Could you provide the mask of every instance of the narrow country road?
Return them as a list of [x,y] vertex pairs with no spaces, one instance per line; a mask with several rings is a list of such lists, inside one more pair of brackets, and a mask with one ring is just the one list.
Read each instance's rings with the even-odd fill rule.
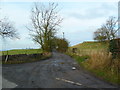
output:
[[[86,71],[82,70],[82,69],[72,58],[68,56],[57,52],[53,52],[53,57],[47,60],[40,61],[31,63],[20,64],[8,65],[3,65],[2,68],[2,80],[3,80],[2,84],[2,88],[115,88],[115,86],[109,84],[93,76]],[[72,67],[76,67],[76,70],[73,70]]]

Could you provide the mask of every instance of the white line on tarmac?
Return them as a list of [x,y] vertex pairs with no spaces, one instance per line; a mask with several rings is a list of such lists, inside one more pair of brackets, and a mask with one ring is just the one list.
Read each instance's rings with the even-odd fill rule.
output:
[[55,79],[59,80],[69,83],[74,84],[79,86],[83,85],[81,84],[77,82],[77,83],[69,80],[57,78]]

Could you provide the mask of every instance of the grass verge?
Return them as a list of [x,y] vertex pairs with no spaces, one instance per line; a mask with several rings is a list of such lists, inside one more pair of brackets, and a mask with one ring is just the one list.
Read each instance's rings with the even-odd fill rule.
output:
[[[114,65],[108,66],[109,65],[106,66],[105,64],[106,62],[105,63],[103,62],[100,63],[100,60],[98,63],[97,60],[94,60],[94,64],[92,60],[94,58],[91,56],[87,56],[89,55],[80,56],[75,54],[69,53],[65,53],[70,56],[76,60],[78,64],[88,71],[91,72],[97,77],[109,82],[116,85],[120,85],[120,77],[119,79],[120,75],[120,72],[117,70],[116,63],[114,67]],[[105,65],[105,66],[104,68],[103,65]],[[104,58],[103,56],[102,60]],[[117,64],[119,65],[118,62]]]

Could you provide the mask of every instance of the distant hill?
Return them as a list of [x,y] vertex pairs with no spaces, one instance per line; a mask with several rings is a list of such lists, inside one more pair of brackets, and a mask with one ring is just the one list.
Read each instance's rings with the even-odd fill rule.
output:
[[75,45],[69,48],[73,48],[84,49],[90,49],[95,50],[98,49],[96,50],[103,49],[108,49],[108,44],[109,46],[108,42],[96,42],[93,41],[89,42],[85,42]]

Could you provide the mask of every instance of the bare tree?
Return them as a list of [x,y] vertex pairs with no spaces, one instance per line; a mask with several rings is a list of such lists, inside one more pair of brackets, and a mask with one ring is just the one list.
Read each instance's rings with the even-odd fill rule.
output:
[[117,36],[117,32],[119,29],[117,25],[118,25],[118,20],[116,20],[116,18],[112,16],[113,17],[108,17],[110,18],[106,21],[107,22],[100,27],[102,28],[97,29],[94,33],[94,40],[98,40],[99,41],[104,40],[102,41],[107,40],[115,39]]
[[18,38],[18,34],[17,31],[12,23],[10,21],[9,22],[7,18],[3,18],[5,19],[1,19],[0,22],[0,36],[4,37],[2,38],[8,38],[6,37],[13,38]]
[[102,27],[106,33],[107,39],[109,40],[114,39],[118,36],[116,34],[119,29],[117,25],[118,25],[118,20],[116,20],[116,18],[112,16],[110,17],[109,18],[106,22],[107,23],[102,26]]
[[104,28],[101,28],[97,29],[94,33],[94,40],[103,41],[105,41],[107,39],[106,35],[106,31],[105,33]]
[[[0,37],[1,35],[4,41],[4,43],[6,38],[12,38],[10,39],[15,38],[19,38],[18,35],[17,31],[12,23],[10,21],[9,22],[7,18],[3,18],[5,19],[1,19],[0,22]],[[6,63],[8,59],[8,52],[7,50],[7,55],[5,61]]]
[[49,5],[45,5],[42,3],[35,3],[33,9],[32,7],[31,14],[32,14],[31,17],[32,27],[34,28],[30,29],[32,28],[28,28],[31,32],[32,30],[32,34],[31,34],[33,38],[33,40],[39,44],[40,44],[41,48],[46,51],[50,51],[52,47],[51,44],[58,28],[59,27],[61,22],[62,22],[62,18],[58,15],[58,9],[57,11],[58,4],[52,3],[47,4]]

